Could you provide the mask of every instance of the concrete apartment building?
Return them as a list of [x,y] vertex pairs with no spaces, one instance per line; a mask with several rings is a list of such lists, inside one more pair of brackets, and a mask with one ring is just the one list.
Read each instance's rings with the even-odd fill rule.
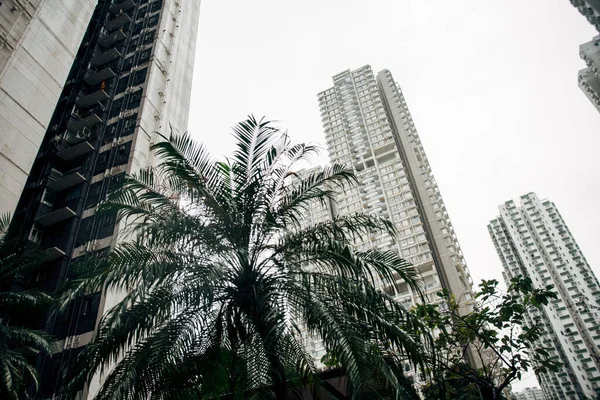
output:
[[490,222],[488,229],[503,266],[503,277],[507,282],[512,278],[519,275],[530,277],[536,287],[554,286],[559,297],[542,310],[533,312],[526,317],[526,324],[542,327],[543,335],[539,345],[550,348],[550,354],[563,364],[559,371],[537,376],[547,400],[578,399],[594,399],[600,395],[600,301],[600,285],[555,205],[550,200],[540,200],[534,192],[520,197],[518,204],[511,200],[499,207],[500,215]]
[[541,388],[529,388],[529,387],[520,392],[515,393],[513,397],[511,397],[515,400],[546,400],[546,398]]
[[[318,94],[322,120],[331,162],[346,165],[354,170],[359,182],[356,188],[349,189],[333,204],[324,213],[310,214],[304,224],[316,223],[335,216],[361,212],[379,215],[394,222],[399,229],[399,236],[394,239],[382,234],[364,238],[357,246],[362,249],[397,250],[422,273],[427,301],[435,301],[435,293],[447,287],[456,297],[465,309],[472,300],[472,281],[447,212],[401,90],[387,70],[381,71],[376,78],[368,65],[352,71],[348,70],[332,77],[334,86]],[[408,308],[419,300],[400,279],[394,286],[382,288],[394,295]],[[317,342],[309,343],[310,350],[317,361],[325,354],[324,348]]]
[[[50,121],[46,124],[34,153],[34,162],[16,208],[14,219],[24,241],[43,250],[45,266],[28,284],[54,292],[69,274],[69,267],[75,260],[92,255],[104,257],[119,239],[119,226],[114,215],[96,215],[96,205],[117,187],[125,175],[154,164],[156,160],[150,147],[160,139],[156,132],[168,134],[170,125],[182,131],[187,129],[200,1],[196,0],[100,0],[95,7],[80,48],[66,80]],[[56,351],[52,358],[39,357],[38,366],[41,373],[41,398],[51,398],[70,376],[63,376],[82,348],[89,342],[104,311],[113,305],[117,299],[113,294],[93,293],[83,297],[65,316],[55,317],[46,323],[45,328],[57,338]],[[83,398],[93,394],[100,382],[99,376],[90,388],[85,388]],[[71,1],[70,9],[82,8],[86,1]]]
[[580,45],[580,57],[586,62],[587,68],[583,69],[579,71],[578,82],[581,89],[600,113],[600,34],[591,41]]
[[[600,34],[591,41],[580,46],[580,56],[587,63],[587,68],[580,70],[578,74],[578,82],[579,86],[600,113]],[[600,0],[570,0],[571,2],[590,23],[600,32]]]
[[44,136],[76,54],[86,30],[97,0],[5,0],[0,3],[0,206],[0,213],[13,212]]

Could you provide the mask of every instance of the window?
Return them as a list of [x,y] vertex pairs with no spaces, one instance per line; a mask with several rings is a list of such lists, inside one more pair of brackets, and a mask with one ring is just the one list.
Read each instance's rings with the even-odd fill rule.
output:
[[127,71],[127,70],[131,69],[134,63],[134,56],[132,56],[127,58],[126,58],[123,63],[123,72]]
[[120,114],[123,103],[123,98],[119,98],[121,99],[114,100],[112,103],[110,112],[109,117],[109,119],[113,118],[119,115]]
[[140,33],[143,27],[143,22],[140,22],[136,24],[135,25],[132,32],[132,36]]
[[149,44],[153,42],[155,38],[156,31],[154,29],[153,31],[147,32],[144,34],[143,39],[143,43],[145,44]]
[[124,172],[123,174],[116,175],[110,178],[110,182],[109,184],[107,196],[114,192],[120,188],[122,187],[124,180],[125,176]]
[[[159,14],[155,14],[157,15],[154,15],[148,19],[148,27],[152,27],[158,24],[159,19],[160,15]],[[154,4],[152,8],[152,11],[156,11],[154,9]]]
[[133,79],[133,85],[139,85],[145,82],[145,81],[147,74],[147,68],[145,68],[141,70],[135,72]]
[[125,164],[127,163],[129,159],[129,155],[131,148],[132,141],[122,145],[117,148],[114,163],[115,166]]
[[160,10],[162,6],[162,0],[158,0],[154,2],[153,2],[151,6],[151,12],[155,12]]
[[128,103],[128,109],[133,109],[139,107],[139,106],[141,102],[142,94],[142,90],[138,90],[137,92],[133,93],[129,96]]
[[42,240],[42,231],[36,228],[37,227],[32,227],[31,232],[30,230],[29,240],[35,243],[40,244]]
[[94,303],[94,299],[92,298],[86,298],[84,301],[83,311],[83,315],[87,315],[92,313],[94,310],[94,306],[93,308]]
[[[139,43],[139,38],[132,38],[129,43],[127,52],[130,53],[134,52],[136,49]],[[137,25],[136,26],[137,28]]]
[[94,175],[104,172],[107,168],[109,155],[110,151],[106,151],[99,154],[94,168]]
[[56,199],[56,195],[55,192],[51,191],[52,190],[45,189],[42,195],[42,198],[41,203],[42,203],[48,206],[53,207]]
[[152,49],[150,48],[151,49],[147,49],[141,52],[139,56],[139,63],[143,63],[149,60],[150,58]]
[[125,136],[129,135],[133,133],[135,129],[137,118],[137,114],[135,114],[123,120],[123,124],[121,132],[122,132],[121,136]]
[[111,142],[112,142],[116,135],[117,131],[117,123],[114,123],[114,124],[107,126],[103,137],[103,144],[107,144]]
[[99,201],[103,183],[104,182],[100,181],[91,185],[86,199],[85,208],[90,208],[95,206],[98,202]]
[[92,231],[93,225],[93,218],[89,217],[91,218],[86,218],[81,220],[78,231],[77,238],[75,246],[78,247],[85,245],[91,238]]

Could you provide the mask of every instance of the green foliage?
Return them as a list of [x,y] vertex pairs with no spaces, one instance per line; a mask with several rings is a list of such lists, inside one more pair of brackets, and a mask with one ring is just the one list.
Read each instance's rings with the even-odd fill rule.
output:
[[394,252],[358,251],[352,246],[356,239],[378,232],[395,233],[392,223],[375,216],[358,214],[311,226],[302,223],[307,210],[330,205],[336,195],[354,182],[353,173],[341,165],[333,165],[306,176],[293,172],[299,162],[316,153],[314,146],[293,143],[268,122],[251,117],[233,128],[237,149],[226,161],[216,162],[188,135],[173,134],[153,147],[161,165],[133,175],[99,212],[116,212],[131,240],[118,246],[105,261],[93,265],[96,274],[71,283],[71,288],[63,297],[63,307],[83,293],[102,289],[123,294],[123,299],[103,317],[94,340],[78,357],[77,375],[66,392],[68,398],[98,371],[105,372],[105,381],[96,399],[170,399],[295,397],[306,387],[321,395],[326,389],[300,337],[301,327],[321,337],[329,353],[346,374],[350,398],[383,398],[405,384],[395,360],[404,357],[418,364],[429,339],[419,321],[385,293],[377,289],[379,281],[388,284],[402,280],[418,292],[421,285],[416,270]]
[[41,314],[50,303],[50,296],[37,291],[14,290],[14,286],[23,280],[36,269],[40,267],[39,255],[31,252],[25,252],[24,249],[15,247],[15,241],[9,231],[10,216],[7,214],[0,216],[0,370],[0,399],[24,399],[29,398],[28,390],[32,388],[37,391],[39,384],[39,378],[37,372],[32,364],[37,353],[41,351],[52,353],[50,339],[45,333],[21,327],[22,315]]
[[[481,393],[490,393],[491,398],[500,398],[502,390],[529,370],[539,373],[557,370],[559,364],[549,354],[548,349],[538,346],[542,331],[539,326],[526,324],[525,318],[528,312],[541,308],[557,296],[550,285],[541,289],[535,287],[530,279],[519,276],[511,280],[506,293],[500,293],[497,280],[483,280],[471,310],[467,312],[460,309],[456,299],[446,291],[438,293],[442,304],[428,304],[416,306],[414,313],[438,336],[435,340],[435,351],[429,357],[429,367],[433,373],[437,387],[433,391],[442,398],[454,398],[451,394],[456,381],[467,381],[477,385]],[[467,367],[475,364],[477,368]]]

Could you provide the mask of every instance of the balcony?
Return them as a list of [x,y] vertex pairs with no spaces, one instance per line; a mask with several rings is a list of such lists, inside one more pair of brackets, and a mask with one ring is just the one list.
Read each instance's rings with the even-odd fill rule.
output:
[[115,72],[110,68],[106,68],[94,71],[90,69],[83,80],[89,85],[93,86],[112,78],[116,76]]
[[84,141],[80,143],[69,147],[57,153],[57,156],[66,161],[68,161],[81,156],[93,150],[94,148],[88,141]]
[[135,7],[135,3],[131,0],[123,0],[125,1],[117,2],[117,4],[113,4],[109,9],[110,12],[115,15],[120,13],[120,11],[125,12]]
[[112,48],[108,50],[95,56],[91,61],[92,64],[98,67],[103,65],[109,62],[121,57],[121,53],[116,49]]
[[48,183],[47,187],[57,192],[61,191],[74,186],[84,181],[85,181],[85,177],[77,171],[69,172],[63,174],[58,171],[53,169],[50,175],[51,182]]
[[43,262],[49,262],[65,256],[65,252],[57,247],[53,246],[42,251],[42,258]]
[[67,207],[63,207],[44,215],[37,218],[35,222],[45,227],[47,227],[66,220],[75,216],[76,214],[71,208]]
[[107,48],[111,47],[111,46],[120,41],[126,38],[126,34],[123,32],[124,31],[120,29],[110,34],[108,34],[100,38],[99,38],[98,42],[102,47]]
[[91,113],[78,119],[79,120],[69,122],[68,126],[67,126],[70,131],[79,131],[85,128],[89,128],[102,121],[100,117],[94,112]]
[[92,93],[80,98],[76,101],[76,105],[83,108],[88,108],[96,104],[109,98],[108,94],[103,89],[99,89]]
[[124,25],[132,21],[130,17],[125,13],[121,13],[113,19],[108,21],[104,24],[104,26],[107,30],[112,31],[123,26]]

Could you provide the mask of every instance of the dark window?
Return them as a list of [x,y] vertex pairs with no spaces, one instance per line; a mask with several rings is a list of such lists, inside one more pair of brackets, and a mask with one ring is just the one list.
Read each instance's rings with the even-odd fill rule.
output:
[[99,154],[94,168],[94,175],[104,172],[107,169],[110,152],[106,151]]
[[124,144],[120,146],[116,149],[116,153],[114,162],[114,166],[122,165],[127,163],[129,159],[129,155],[131,148],[132,143],[131,141],[129,142]]
[[131,39],[128,46],[128,53],[134,53],[139,43],[139,37],[137,37],[132,39]]
[[132,134],[134,132],[137,120],[137,116],[138,114],[137,113],[123,120],[121,131],[121,137],[126,136]]
[[145,81],[147,74],[147,68],[145,68],[141,70],[135,72],[133,79],[133,85],[139,85],[145,82]]
[[142,51],[139,56],[139,64],[143,63],[149,60],[151,55],[152,49],[150,48]]
[[114,123],[106,127],[103,138],[103,144],[106,144],[111,143],[116,136],[118,128],[117,129],[118,123]]
[[139,7],[137,15],[137,18],[143,18],[147,12],[147,7],[143,6],[144,7]]
[[[147,27],[152,27],[158,24],[159,18],[160,18],[160,14],[155,14],[148,19],[148,22]],[[157,11],[153,9],[155,8],[155,5],[153,3],[152,10],[153,11]],[[160,8],[160,4],[158,7]]]
[[123,184],[125,176],[125,173],[121,173],[123,174],[116,175],[110,178],[110,182],[109,184],[107,196],[121,188]]
[[153,42],[155,38],[156,31],[154,29],[153,31],[147,32],[143,35],[143,44],[149,44]]
[[96,239],[102,239],[111,236],[114,232],[116,221],[116,213],[107,213],[99,216],[98,231],[97,236],[96,234]]
[[109,119],[113,118],[119,115],[120,114],[123,103],[123,98],[119,98],[121,99],[114,100],[112,103],[110,112],[109,117]]
[[142,90],[138,90],[138,91],[133,93],[129,96],[128,103],[128,109],[138,108],[141,102],[142,94]]
[[103,182],[101,181],[91,185],[88,194],[85,205],[85,208],[88,208],[95,207],[99,201],[102,189]]
[[68,190],[64,192],[65,194],[64,203],[69,204],[76,200],[80,199],[81,197],[82,192],[83,184],[79,184]]
[[161,9],[162,5],[162,0],[157,0],[151,4],[151,12],[159,11]]
[[135,25],[132,32],[132,36],[135,35],[139,34],[143,28],[143,22],[140,22],[136,24]]
[[123,71],[127,71],[132,68],[132,67],[134,63],[134,56],[132,56],[127,58],[126,58],[123,63]]
[[119,94],[125,91],[128,86],[128,83],[129,77],[128,76],[121,78],[118,82],[117,88],[116,90],[116,94]]
[[93,217],[83,219],[80,223],[76,242],[74,247],[79,247],[86,244],[91,238],[93,223]]

